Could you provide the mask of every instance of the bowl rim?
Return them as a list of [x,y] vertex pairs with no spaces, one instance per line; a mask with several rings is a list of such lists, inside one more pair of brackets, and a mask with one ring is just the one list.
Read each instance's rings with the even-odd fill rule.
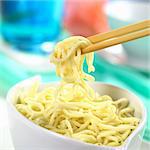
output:
[[[21,85],[25,85],[23,84],[27,83],[27,86],[35,81],[40,81],[40,85],[45,85],[58,84],[58,82],[56,81],[48,83],[45,83],[41,82],[41,77],[42,76],[39,75],[28,78],[16,84],[12,87],[9,90],[6,97],[7,103],[7,108],[11,109],[15,117],[19,118],[19,120],[21,120],[23,124],[27,126],[33,130],[39,130],[37,131],[47,135],[48,136],[54,136],[63,140],[67,140],[71,142],[74,142],[78,144],[86,145],[90,147],[95,147],[106,148],[112,150],[122,150],[122,148],[127,147],[130,143],[130,142],[134,136],[135,136],[143,129],[145,124],[146,124],[147,116],[146,109],[142,101],[133,93],[127,90],[111,84],[109,84],[102,82],[97,81],[93,83],[94,82],[90,82],[93,84],[97,84],[114,87],[129,93],[130,95],[135,96],[142,109],[141,115],[142,113],[142,118],[140,123],[136,129],[132,132],[124,142],[122,145],[114,147],[110,146],[98,146],[94,144],[88,143],[86,143],[82,141],[72,138],[65,136],[47,129],[38,125],[31,121],[20,113],[16,108],[12,102],[13,98],[10,98],[13,96],[11,96],[14,91],[15,90],[21,87],[25,87]],[[8,110],[8,114],[9,114],[9,110],[7,109]],[[8,118],[9,120],[9,117]]]

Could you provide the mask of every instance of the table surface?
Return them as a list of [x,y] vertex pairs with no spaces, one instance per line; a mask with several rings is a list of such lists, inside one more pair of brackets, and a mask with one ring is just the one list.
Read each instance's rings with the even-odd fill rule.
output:
[[6,103],[1,97],[0,100],[0,150],[14,150],[14,148],[12,142],[11,136],[9,130],[8,119],[7,114]]

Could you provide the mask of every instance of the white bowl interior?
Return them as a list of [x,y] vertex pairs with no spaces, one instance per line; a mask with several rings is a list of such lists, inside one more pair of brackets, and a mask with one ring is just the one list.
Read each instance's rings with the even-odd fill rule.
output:
[[[76,140],[65,137],[56,133],[52,133],[52,132],[48,130],[38,126],[33,123],[20,114],[16,109],[14,105],[16,104],[19,91],[23,88],[27,88],[36,80],[40,80],[40,78],[39,77],[35,77],[24,81],[18,84],[10,90],[7,97],[8,103],[8,111],[10,122],[11,125],[11,120],[15,122],[14,123],[12,129],[13,131],[11,132],[14,132],[14,130],[17,130],[15,124],[19,124],[20,121],[22,123],[21,128],[28,126],[32,126],[32,130],[36,130],[37,133],[37,131],[45,136],[47,140],[50,138],[59,139],[60,142],[62,139],[62,144],[63,144],[68,141],[68,142],[78,146],[78,148],[84,148],[81,146],[89,147],[90,149],[91,150],[102,150],[108,149],[115,150],[119,150],[123,148],[124,147],[128,147],[129,144],[135,136],[136,135],[141,131],[144,126],[146,119],[146,112],[144,107],[140,100],[133,94],[127,91],[120,88],[116,87],[115,86],[97,82],[93,83],[89,83],[94,89],[102,95],[106,95],[105,94],[109,95],[114,99],[125,97],[130,100],[130,104],[135,110],[135,116],[136,116],[141,119],[141,121],[139,125],[135,131],[127,138],[124,145],[119,147],[113,148],[115,147],[102,147],[91,144],[87,144]],[[48,84],[41,84],[41,88],[43,88],[50,85],[52,86],[56,86],[56,83],[52,83]],[[16,118],[17,115],[17,122],[11,119],[14,117]],[[69,150],[67,149],[68,148],[63,149],[63,146],[62,149],[63,150]],[[74,150],[73,148],[71,149],[72,148],[68,149],[70,150]],[[15,143],[17,143],[14,138]],[[29,137],[31,137],[30,134]],[[15,134],[17,133],[16,131]],[[15,137],[17,136],[16,134]],[[24,142],[25,138],[23,141]]]

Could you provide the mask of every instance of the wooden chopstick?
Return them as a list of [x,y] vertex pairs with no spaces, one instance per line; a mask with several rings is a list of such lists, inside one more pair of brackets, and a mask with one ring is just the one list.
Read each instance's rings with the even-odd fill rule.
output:
[[114,30],[113,30],[109,32],[88,37],[88,39],[94,44],[92,44],[86,48],[82,50],[82,54],[83,54],[91,52],[102,49],[115,45],[126,42],[136,39],[146,36],[150,35],[150,20],[146,20],[132,25],[126,26],[125,27]]
[[109,38],[113,38],[114,37],[119,36],[130,33],[136,31],[149,27],[150,27],[150,20],[144,20],[144,21],[136,23],[136,24],[129,25],[121,28],[110,31],[111,32],[97,34],[89,37],[87,38],[93,43],[99,42],[105,40]]
[[130,41],[136,39],[146,36],[150,35],[150,29],[146,29],[136,32],[131,33],[123,36],[121,36],[107,40],[105,40],[101,42],[94,44],[93,44],[82,50],[83,55],[85,53],[87,53],[102,49],[115,45]]

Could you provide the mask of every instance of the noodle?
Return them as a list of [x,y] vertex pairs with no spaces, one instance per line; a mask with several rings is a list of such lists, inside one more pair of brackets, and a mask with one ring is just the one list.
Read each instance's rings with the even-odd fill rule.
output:
[[38,82],[34,83],[28,90],[24,90],[20,93],[16,107],[20,113],[35,123],[43,127],[63,135],[71,137],[85,142],[94,144],[98,145],[117,146],[122,145],[127,137],[130,135],[133,130],[135,130],[139,123],[139,119],[134,116],[134,112],[133,108],[129,107],[129,103],[126,98],[122,98],[117,100],[113,100],[110,96],[106,95],[100,95],[93,90],[84,80],[92,81],[95,79],[90,75],[86,74],[83,70],[83,63],[85,58],[88,66],[88,72],[92,72],[95,70],[93,65],[94,55],[93,53],[81,55],[81,50],[91,44],[89,40],[83,37],[79,36],[75,36],[64,40],[56,45],[54,52],[51,56],[50,60],[56,65],[56,71],[57,75],[61,77],[62,81],[58,87],[48,87],[40,91],[39,88],[40,83]]

